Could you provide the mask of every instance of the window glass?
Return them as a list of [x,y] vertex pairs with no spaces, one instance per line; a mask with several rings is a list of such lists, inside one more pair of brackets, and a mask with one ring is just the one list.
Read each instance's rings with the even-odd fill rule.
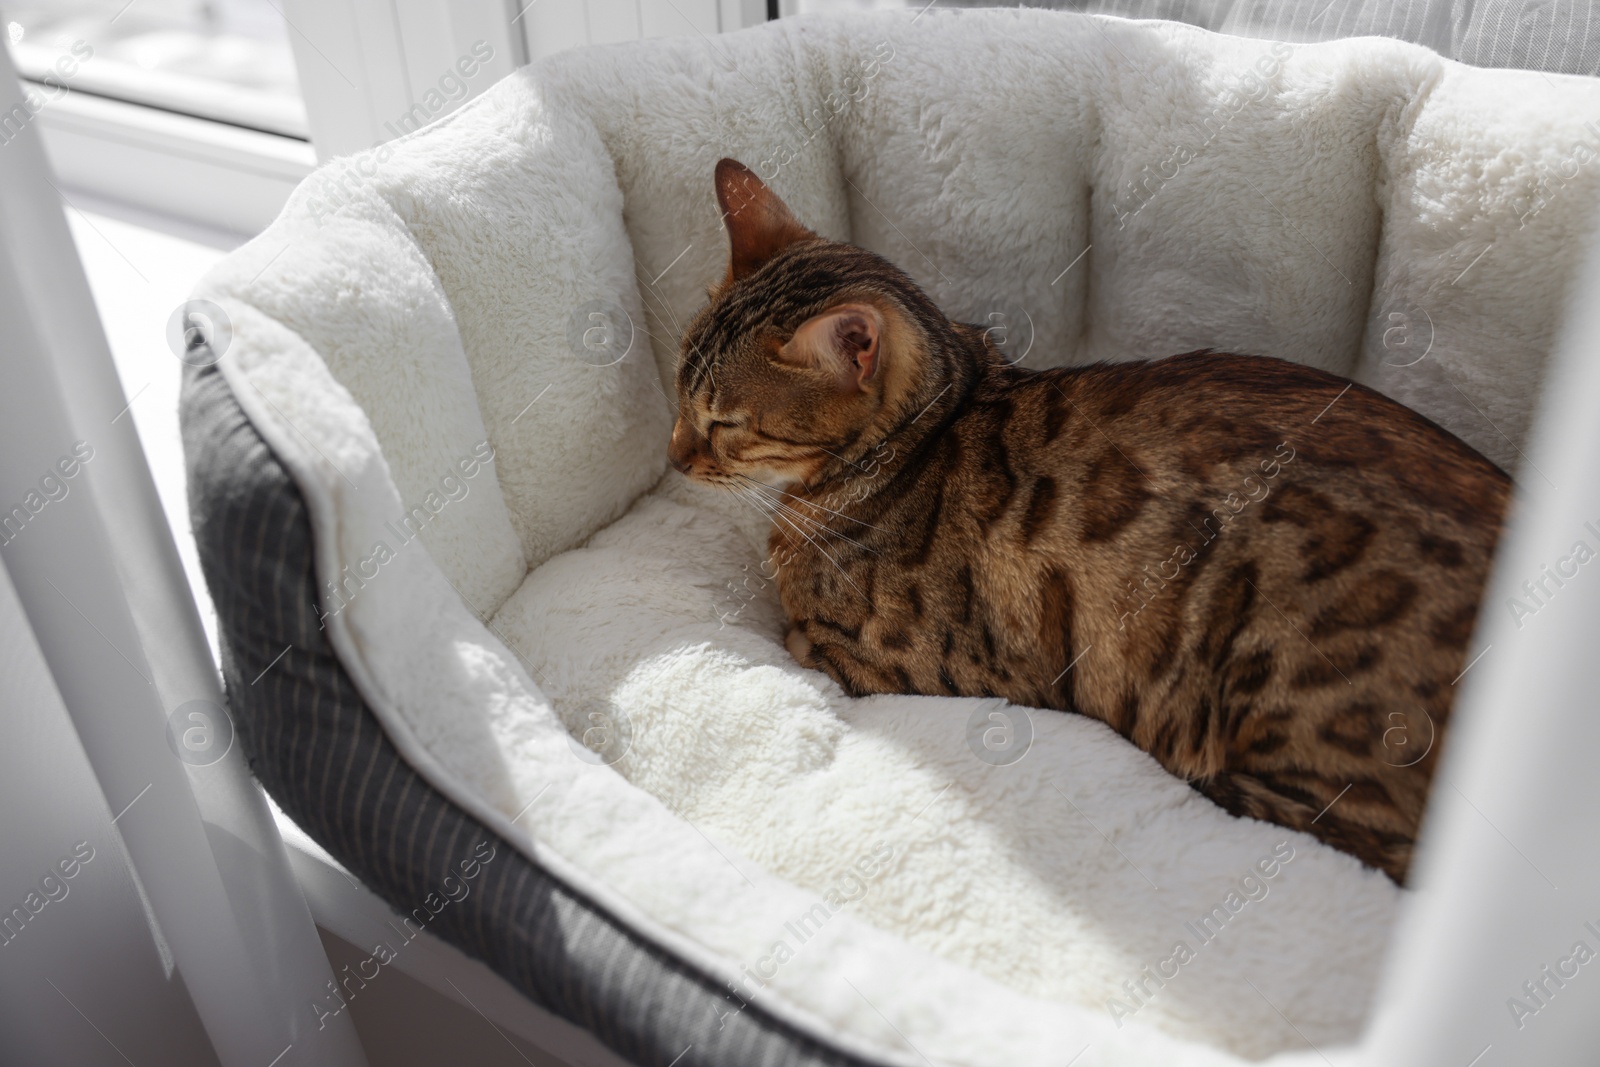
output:
[[307,135],[306,116],[290,47],[291,30],[279,8],[269,0],[17,0],[0,4],[0,19],[20,74],[41,85],[40,93],[66,88],[304,139]]

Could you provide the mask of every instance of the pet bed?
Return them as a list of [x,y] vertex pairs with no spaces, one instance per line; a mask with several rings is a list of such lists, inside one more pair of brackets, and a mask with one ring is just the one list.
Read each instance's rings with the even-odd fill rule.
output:
[[1210,1064],[1345,1044],[1357,1038],[1400,894],[1383,876],[1303,835],[1223,813],[1097,721],[988,700],[886,696],[855,700],[783,651],[781,610],[762,570],[763,518],[666,470],[677,335],[727,254],[709,179],[718,157],[745,159],[819,232],[881,251],[916,277],[954,318],[990,324],[1005,352],[1028,367],[1157,356],[1204,347],[1284,356],[1354,377],[1412,405],[1515,471],[1553,330],[1594,202],[1600,85],[1585,78],[1466,68],[1414,45],[1379,39],[1297,46],[1219,36],[1190,27],[1023,10],[797,19],[722,38],[655,41],[565,53],[520,71],[437,125],[313,173],[268,230],[224,261],[197,290],[216,326],[186,375],[184,417],[197,541],[219,614],[230,703],[256,774],[290,815],[372,887],[638,1063]]

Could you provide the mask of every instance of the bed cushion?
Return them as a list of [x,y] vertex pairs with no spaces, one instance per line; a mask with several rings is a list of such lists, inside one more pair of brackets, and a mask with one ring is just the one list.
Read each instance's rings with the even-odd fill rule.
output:
[[[1573,116],[1600,102],[1594,82],[1470,70],[1398,41],[1296,47],[1213,36],[1191,28],[1018,11],[797,20],[708,43],[668,40],[569,54],[529,67],[438,125],[312,175],[274,226],[227,261],[201,287],[233,326],[216,374],[294,484],[309,517],[320,623],[338,666],[397,754],[457,810],[667,958],[722,985],[804,1040],[874,1062],[1045,1063],[1086,1048],[1084,1063],[1212,1063],[1356,1038],[1398,895],[1383,877],[1301,835],[1224,815],[1096,722],[987,701],[892,697],[853,701],[782,653],[776,597],[757,575],[762,531],[728,501],[663,474],[676,334],[726,255],[708,176],[722,154],[751,160],[809,223],[894,257],[954,315],[1000,327],[1028,366],[1161,355],[1205,345],[1282,355],[1350,374],[1402,398],[1508,464],[1517,458],[1564,288],[1592,208],[1594,167],[1563,167],[1587,136]],[[300,736],[255,732],[260,750],[332,759],[291,707]],[[216,574],[255,567],[238,541],[217,545]],[[291,777],[292,815],[330,803]]]

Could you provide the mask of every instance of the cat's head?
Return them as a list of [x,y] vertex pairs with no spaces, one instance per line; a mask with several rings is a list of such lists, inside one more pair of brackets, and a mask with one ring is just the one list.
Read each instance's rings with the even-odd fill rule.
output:
[[929,350],[950,325],[929,298],[901,271],[873,252],[823,238],[800,223],[785,204],[748,167],[726,158],[715,169],[715,187],[731,243],[727,275],[710,290],[710,302],[684,331],[677,378],[678,417],[668,450],[673,465],[694,480],[729,486],[749,477],[780,488],[798,483],[812,485],[853,465],[891,430],[920,395],[930,370]]

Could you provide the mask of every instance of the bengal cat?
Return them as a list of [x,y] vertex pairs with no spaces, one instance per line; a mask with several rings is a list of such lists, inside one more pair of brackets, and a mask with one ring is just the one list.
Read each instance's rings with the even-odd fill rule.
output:
[[953,322],[900,270],[876,254],[811,233],[747,167],[725,158],[714,175],[732,250],[727,274],[684,334],[670,461],[691,479],[741,491],[775,518],[769,541],[795,659],[830,674],[851,695],[885,692],[1002,697],[1016,704],[1073,711],[1102,720],[1225,809],[1306,831],[1403,882],[1509,493],[1509,477],[1465,443],[1406,407],[1334,375],[1279,359],[1199,352],[1158,360],[1036,371],[1008,364],[981,327]]

